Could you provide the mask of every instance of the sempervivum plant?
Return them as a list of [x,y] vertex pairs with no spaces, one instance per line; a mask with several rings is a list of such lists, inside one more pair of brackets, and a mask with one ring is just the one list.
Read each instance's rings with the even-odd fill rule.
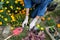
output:
[[46,25],[49,26],[56,26],[56,22],[52,19],[48,20],[46,20]]
[[30,31],[27,36],[28,37],[26,37],[21,40],[41,40],[39,39],[44,40],[45,36],[45,35],[44,31],[41,31],[37,34],[36,34],[31,31]]

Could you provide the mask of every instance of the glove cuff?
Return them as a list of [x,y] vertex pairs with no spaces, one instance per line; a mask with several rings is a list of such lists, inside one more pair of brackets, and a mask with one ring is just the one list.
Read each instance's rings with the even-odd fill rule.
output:
[[35,17],[33,21],[36,22],[39,20],[36,18]]
[[28,16],[25,17],[28,18]]
[[28,19],[29,17],[27,15],[25,19]]

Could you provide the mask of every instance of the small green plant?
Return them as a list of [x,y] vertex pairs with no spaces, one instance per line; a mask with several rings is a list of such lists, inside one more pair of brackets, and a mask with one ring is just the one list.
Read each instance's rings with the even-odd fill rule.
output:
[[46,25],[49,26],[55,26],[56,24],[56,22],[52,19],[48,20],[46,20]]

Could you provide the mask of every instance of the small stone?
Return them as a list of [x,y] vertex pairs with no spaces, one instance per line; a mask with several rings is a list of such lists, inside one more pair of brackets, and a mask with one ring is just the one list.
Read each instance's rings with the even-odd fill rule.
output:
[[2,33],[3,37],[5,38],[9,35],[10,31],[10,27],[12,26],[8,25],[7,25],[4,29]]
[[0,34],[2,34],[3,28],[3,26],[0,26]]

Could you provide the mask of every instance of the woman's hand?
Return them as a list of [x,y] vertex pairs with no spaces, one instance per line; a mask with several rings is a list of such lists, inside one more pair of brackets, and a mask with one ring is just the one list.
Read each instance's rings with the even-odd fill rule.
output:
[[28,19],[28,16],[26,16],[26,17],[23,23],[22,22],[22,27],[24,27],[25,23],[27,25],[29,17]]
[[22,22],[22,27],[24,27],[25,23],[27,25],[29,17],[28,18],[29,14],[29,8],[26,8],[26,17],[23,23]]
[[36,16],[36,18],[34,18],[32,22],[31,22],[29,26],[30,26],[30,30],[29,28],[30,31],[36,24],[39,18],[39,16]]

